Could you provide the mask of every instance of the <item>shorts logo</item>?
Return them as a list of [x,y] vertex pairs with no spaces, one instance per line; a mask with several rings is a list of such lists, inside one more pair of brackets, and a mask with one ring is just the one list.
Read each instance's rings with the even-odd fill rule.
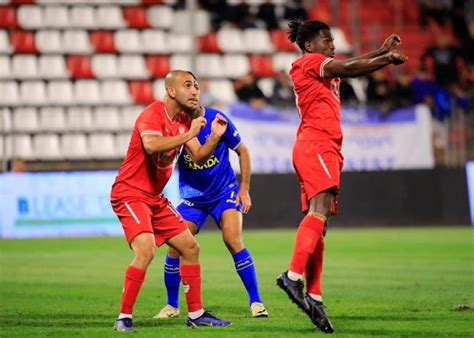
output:
[[183,200],[183,203],[188,206],[193,207],[194,205],[195,204],[187,200]]
[[230,196],[229,199],[226,200],[227,203],[232,203],[237,204],[237,200],[235,198],[234,200],[235,191],[232,191]]

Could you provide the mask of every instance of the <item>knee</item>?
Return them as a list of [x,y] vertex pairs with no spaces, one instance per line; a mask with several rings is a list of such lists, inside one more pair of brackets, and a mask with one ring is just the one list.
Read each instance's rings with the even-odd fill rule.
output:
[[224,236],[224,242],[227,247],[232,254],[236,253],[242,250],[243,248],[243,242],[241,236]]
[[155,246],[153,245],[145,245],[141,247],[135,252],[135,253],[138,259],[147,263],[150,263],[153,259],[155,255]]

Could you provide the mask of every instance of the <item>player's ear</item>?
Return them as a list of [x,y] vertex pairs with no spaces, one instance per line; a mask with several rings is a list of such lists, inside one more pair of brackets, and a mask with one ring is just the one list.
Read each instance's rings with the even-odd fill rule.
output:
[[176,92],[174,88],[170,86],[171,87],[166,87],[166,91],[168,96],[173,99],[176,97]]
[[305,53],[306,52],[312,53],[313,51],[313,45],[311,41],[306,41],[304,44]]

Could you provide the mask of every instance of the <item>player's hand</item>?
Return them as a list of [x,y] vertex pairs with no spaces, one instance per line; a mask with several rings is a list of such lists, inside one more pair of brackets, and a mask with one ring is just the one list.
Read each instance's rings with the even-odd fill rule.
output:
[[245,215],[246,214],[248,213],[252,205],[252,204],[248,188],[241,186],[241,187],[238,194],[236,198],[236,205],[239,205],[239,203],[242,203],[242,211]]
[[388,57],[390,62],[395,65],[399,65],[404,63],[406,62],[408,58],[403,54],[399,51],[395,50],[388,52]]
[[215,136],[220,138],[225,132],[228,124],[226,119],[220,114],[217,114],[211,125],[211,134]]
[[198,135],[200,131],[207,123],[206,119],[202,116],[200,116],[192,120],[189,132],[193,138],[194,137]]
[[386,53],[391,51],[401,44],[401,39],[399,35],[395,34],[392,34],[388,37],[387,37],[383,44],[381,48],[383,53]]

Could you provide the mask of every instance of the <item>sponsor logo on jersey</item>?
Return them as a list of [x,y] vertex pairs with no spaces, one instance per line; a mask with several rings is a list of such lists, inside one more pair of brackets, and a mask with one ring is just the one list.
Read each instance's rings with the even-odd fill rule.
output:
[[187,154],[183,156],[184,160],[184,163],[187,168],[191,170],[200,170],[207,169],[213,167],[219,163],[219,159],[214,155],[213,155],[207,160],[205,164],[201,165],[196,164],[192,159],[189,154]]

